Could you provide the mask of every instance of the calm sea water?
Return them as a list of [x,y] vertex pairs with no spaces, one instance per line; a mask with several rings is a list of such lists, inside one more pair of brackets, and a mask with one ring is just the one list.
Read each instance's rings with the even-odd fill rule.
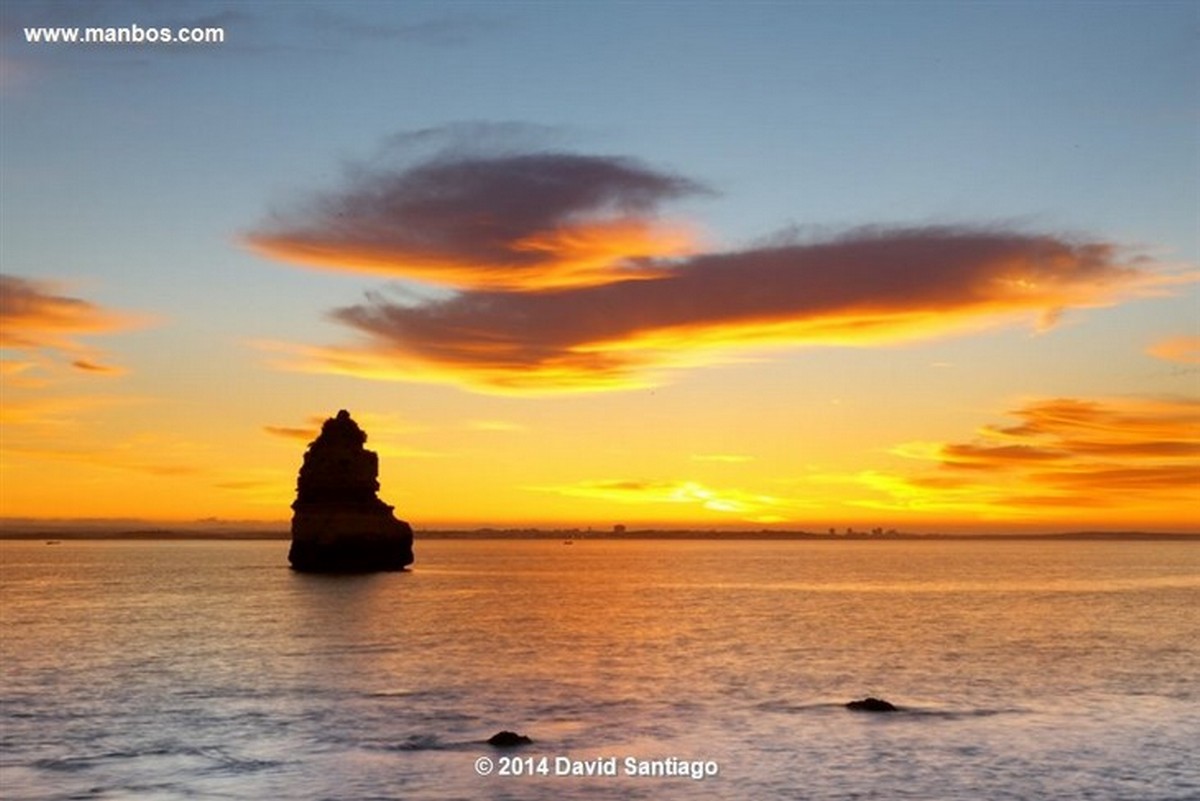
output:
[[[355,577],[305,576],[286,569],[286,542],[0,542],[0,797],[7,799],[684,799],[1130,799],[1200,799],[1200,545],[1192,543],[632,542],[418,541],[412,572]],[[868,695],[882,696],[905,708],[891,716],[851,712],[842,703]],[[497,751],[482,741],[503,728],[526,733],[536,743],[518,751]],[[591,762],[617,776],[555,775]],[[628,767],[702,775],[627,776]],[[476,760],[487,757],[494,772],[481,777]]]

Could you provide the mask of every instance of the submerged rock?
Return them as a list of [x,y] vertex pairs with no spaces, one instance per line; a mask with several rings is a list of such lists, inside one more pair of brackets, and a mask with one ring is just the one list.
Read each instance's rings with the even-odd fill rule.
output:
[[845,706],[848,709],[856,711],[877,712],[896,712],[900,709],[888,701],[881,699],[872,697],[868,697],[862,700],[856,700],[848,702]]
[[487,743],[496,747],[512,747],[532,744],[533,741],[527,736],[506,730],[502,730],[487,740]]
[[408,523],[395,517],[392,507],[378,498],[378,454],[364,448],[367,437],[346,411],[341,409],[336,417],[326,420],[319,435],[308,447],[299,473],[291,527],[293,537],[288,559],[295,570],[306,572],[364,572],[400,570],[413,563],[413,532]]

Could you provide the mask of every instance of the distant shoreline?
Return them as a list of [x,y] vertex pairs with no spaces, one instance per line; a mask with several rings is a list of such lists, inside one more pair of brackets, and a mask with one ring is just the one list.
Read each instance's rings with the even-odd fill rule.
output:
[[[798,531],[638,530],[624,532],[540,529],[502,529],[483,528],[468,530],[416,530],[417,540],[463,540],[660,541],[898,541],[1112,541],[1128,542],[1200,541],[1200,533],[1143,532],[1139,531],[1086,531],[1043,533],[921,533],[889,532],[881,534],[859,532],[835,534]],[[291,533],[281,530],[234,530],[222,531],[180,528],[114,529],[84,529],[47,526],[10,531],[0,527],[0,540],[27,541],[85,541],[89,540],[164,541],[288,541]]]

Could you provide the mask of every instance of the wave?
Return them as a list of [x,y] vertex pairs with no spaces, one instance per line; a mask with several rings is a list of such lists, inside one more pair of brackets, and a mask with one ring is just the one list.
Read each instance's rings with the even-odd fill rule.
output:
[[106,763],[149,758],[195,757],[209,763],[202,769],[208,772],[248,773],[279,766],[282,762],[275,760],[240,757],[220,747],[176,747],[158,746],[141,749],[113,750],[95,754],[42,758],[30,763],[32,767],[42,770],[68,773],[84,771],[99,767]]
[[419,751],[437,751],[446,752],[476,750],[481,746],[487,746],[487,739],[455,740],[443,740],[439,735],[422,734],[424,735],[411,735],[399,742],[384,746],[379,750],[408,752]]
[[444,742],[436,735],[411,735],[400,742],[388,747],[384,750],[401,751],[436,751],[453,750],[454,744]]

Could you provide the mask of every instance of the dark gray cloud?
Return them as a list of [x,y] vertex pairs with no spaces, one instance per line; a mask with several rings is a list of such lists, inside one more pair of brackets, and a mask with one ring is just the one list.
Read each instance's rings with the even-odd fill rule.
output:
[[694,181],[648,168],[629,158],[551,152],[478,155],[442,151],[430,159],[402,169],[359,167],[351,170],[346,187],[318,198],[302,209],[284,214],[245,237],[250,246],[270,257],[334,269],[363,270],[469,288],[542,289],[555,286],[606,283],[628,275],[645,259],[678,253],[686,247],[686,235],[654,220],[656,209],[666,201],[705,191]]
[[1109,244],[986,229],[916,228],[912,229],[863,229],[833,240],[699,256],[673,261],[658,277],[542,292],[471,291],[429,303],[397,303],[375,292],[365,302],[333,311],[333,318],[361,335],[360,345],[309,354],[345,371],[386,375],[391,364],[397,377],[427,373],[470,385],[504,391],[584,389],[637,383],[647,370],[716,361],[739,349],[830,344],[870,344],[953,333],[1020,316],[1040,321],[1053,320],[1065,308],[1105,305],[1164,280],[1118,260],[1118,250]]

